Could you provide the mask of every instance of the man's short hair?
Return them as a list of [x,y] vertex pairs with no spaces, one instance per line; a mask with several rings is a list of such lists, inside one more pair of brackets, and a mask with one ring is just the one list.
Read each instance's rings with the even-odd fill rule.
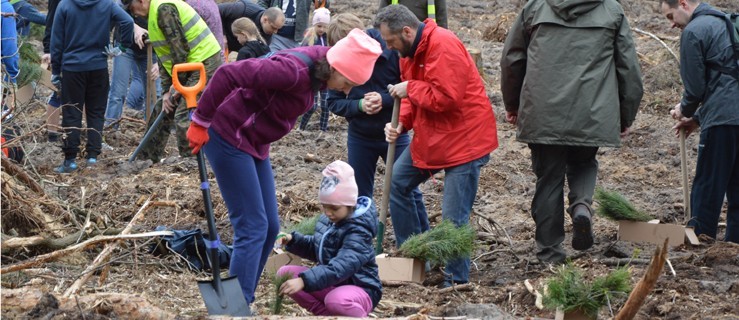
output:
[[356,28],[360,29],[364,29],[364,24],[360,18],[353,14],[349,13],[341,13],[332,18],[331,22],[329,24],[327,32],[327,38],[329,46],[333,46],[337,42],[347,36],[350,31]]
[[263,14],[267,18],[269,22],[274,23],[281,17],[284,17],[284,14],[282,10],[276,7],[270,7],[265,10]]
[[[660,0],[660,5],[663,3],[667,4],[669,8],[676,8],[679,4],[679,0]],[[688,2],[692,4],[695,4],[700,2],[700,0],[685,0]]]
[[374,20],[373,26],[379,30],[381,24],[385,24],[391,33],[397,34],[401,32],[404,27],[408,26],[414,29],[418,27],[421,23],[415,15],[404,5],[390,5],[379,10]]

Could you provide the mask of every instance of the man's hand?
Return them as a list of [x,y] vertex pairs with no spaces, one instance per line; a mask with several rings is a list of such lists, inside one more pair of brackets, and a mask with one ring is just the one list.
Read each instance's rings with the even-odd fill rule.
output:
[[516,125],[517,121],[518,113],[516,112],[506,111],[506,122],[510,123],[511,124]]
[[41,60],[42,64],[50,65],[50,55],[49,53],[45,53],[44,55],[43,53]]
[[102,52],[108,56],[108,57],[112,58],[120,55],[123,53],[121,49],[117,46],[115,46],[112,44],[108,44],[105,48],[104,52]]
[[630,132],[630,127],[627,127],[623,129],[622,130],[620,133],[620,139],[624,140],[623,139],[627,138]]
[[386,136],[386,140],[388,143],[392,143],[396,141],[398,137],[403,131],[403,127],[402,123],[399,122],[397,128],[393,128],[391,123],[387,123],[384,130]]
[[296,293],[300,291],[305,287],[303,279],[299,277],[285,281],[280,287],[280,294],[289,295],[295,294]]
[[362,106],[363,109],[366,114],[371,115],[376,114],[381,111],[382,107],[382,98],[380,94],[376,92],[370,92],[365,94]]
[[157,63],[153,63],[152,66],[150,74],[150,80],[154,81],[160,76],[159,72],[159,68]]
[[167,112],[165,113],[170,113],[174,110],[177,105],[178,101],[181,96],[182,95],[173,88],[175,87],[172,87],[169,92],[164,93],[162,96],[162,105],[163,111]]
[[674,120],[680,120],[684,117],[681,110],[681,104],[679,103],[677,104],[676,104],[674,108],[670,111],[670,114]]
[[395,98],[406,98],[408,97],[407,90],[408,81],[405,81],[394,85],[389,89],[389,93]]
[[686,138],[693,132],[697,130],[699,127],[698,123],[693,119],[691,118],[687,118],[683,117],[676,125],[672,127],[675,131],[675,135],[679,137],[680,131],[682,129],[684,129]]
[[148,31],[145,29],[135,24],[134,25],[134,42],[138,45],[141,50],[145,47],[145,35],[148,35]]

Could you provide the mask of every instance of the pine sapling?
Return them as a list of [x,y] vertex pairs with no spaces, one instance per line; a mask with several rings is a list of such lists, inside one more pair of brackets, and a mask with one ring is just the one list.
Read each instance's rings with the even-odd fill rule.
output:
[[560,268],[553,278],[549,279],[545,293],[542,301],[545,307],[552,310],[560,309],[565,312],[581,311],[590,317],[596,317],[598,312],[603,306],[612,304],[615,299],[627,296],[631,289],[630,283],[630,273],[628,267],[624,266],[617,269],[605,276],[596,278],[590,283],[585,280],[582,271],[569,263]]
[[599,204],[596,213],[610,220],[648,221],[653,219],[651,216],[642,211],[637,210],[628,200],[616,191],[608,191],[600,187],[596,189],[594,198]]
[[439,266],[445,264],[449,261],[456,259],[469,257],[474,249],[474,241],[476,234],[473,228],[469,225],[465,225],[457,227],[450,221],[445,220],[429,231],[421,234],[414,235],[407,239],[400,247],[399,252],[402,256],[428,261]]
[[319,218],[321,214],[320,213],[310,217],[305,218],[297,223],[288,227],[287,229],[287,233],[290,233],[294,231],[304,235],[313,235],[315,232],[315,227]]
[[275,296],[273,301],[270,307],[272,314],[277,315],[281,314],[283,307],[284,296],[280,292],[280,288],[282,284],[294,277],[294,274],[290,272],[286,272],[286,273],[279,275],[276,274],[272,276],[274,287],[274,292]]

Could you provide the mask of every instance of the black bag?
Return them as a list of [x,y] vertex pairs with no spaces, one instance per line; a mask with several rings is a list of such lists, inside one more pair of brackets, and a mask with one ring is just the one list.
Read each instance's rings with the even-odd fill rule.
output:
[[[200,229],[194,230],[169,230],[175,233],[171,236],[163,236],[161,240],[151,246],[150,252],[156,256],[165,255],[170,251],[176,253],[187,262],[190,269],[197,271],[211,270],[210,262],[206,253],[205,239],[208,235],[204,235]],[[231,247],[221,243],[218,249],[219,253],[220,267],[225,269],[229,268],[231,254],[233,250]],[[168,230],[168,228],[163,226],[157,226],[156,231]]]

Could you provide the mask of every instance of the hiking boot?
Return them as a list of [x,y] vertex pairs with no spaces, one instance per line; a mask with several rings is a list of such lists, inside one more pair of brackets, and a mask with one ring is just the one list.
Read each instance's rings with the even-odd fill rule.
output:
[[75,171],[79,168],[78,167],[75,160],[71,159],[72,160],[64,160],[63,164],[60,166],[54,169],[55,172],[61,174],[70,173]]
[[573,231],[572,248],[581,251],[586,250],[592,247],[594,238],[592,228],[591,212],[587,206],[582,204],[578,204],[573,209],[572,219]]

